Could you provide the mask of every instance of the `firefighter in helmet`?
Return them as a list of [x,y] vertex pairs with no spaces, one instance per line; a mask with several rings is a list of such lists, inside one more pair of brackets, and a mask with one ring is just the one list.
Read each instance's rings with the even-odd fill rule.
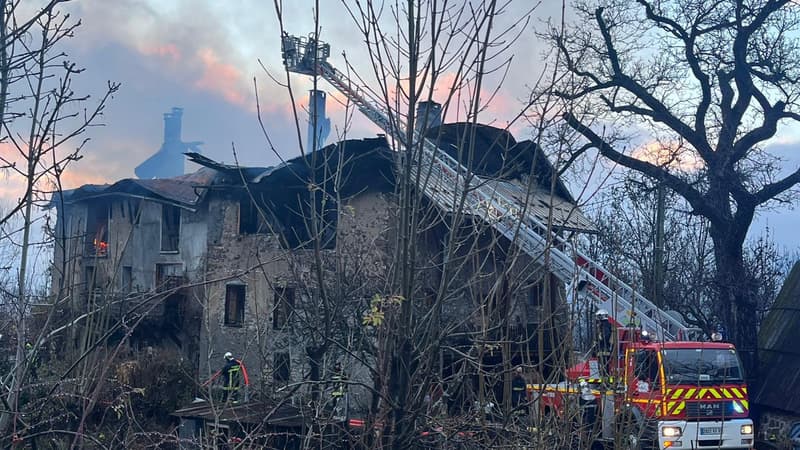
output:
[[242,382],[245,386],[249,385],[249,378],[244,364],[239,360],[233,357],[231,352],[224,353],[225,365],[210,378],[203,386],[207,385],[217,378],[221,376],[223,387],[223,402],[227,402],[230,397],[235,404],[239,399],[239,392]]
[[595,334],[595,341],[594,345],[599,367],[603,378],[607,377],[609,369],[609,364],[614,346],[615,335],[614,327],[610,319],[608,311],[602,308],[595,311],[595,319],[596,323]]
[[512,393],[511,391],[512,407],[516,413],[521,414],[525,412],[524,406],[526,401],[526,397],[527,383],[524,377],[522,366],[516,368],[511,385]]

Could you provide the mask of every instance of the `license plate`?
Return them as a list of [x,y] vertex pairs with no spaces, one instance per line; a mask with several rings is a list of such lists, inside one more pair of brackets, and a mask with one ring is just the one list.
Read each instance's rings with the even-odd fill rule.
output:
[[701,428],[700,430],[700,434],[703,435],[720,435],[723,428],[719,427],[707,427],[705,428]]

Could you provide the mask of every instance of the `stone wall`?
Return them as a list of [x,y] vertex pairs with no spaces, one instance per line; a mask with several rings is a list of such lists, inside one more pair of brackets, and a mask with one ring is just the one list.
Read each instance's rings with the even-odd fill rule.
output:
[[[368,291],[370,285],[376,290],[384,285],[386,274],[386,237],[390,204],[386,193],[365,192],[341,204],[336,249],[321,251],[322,270],[318,273],[316,257],[312,250],[290,250],[282,247],[280,237],[273,233],[239,234],[239,202],[232,196],[220,194],[209,197],[209,223],[208,248],[204,265],[206,284],[201,295],[205,308],[202,326],[200,369],[202,373],[210,375],[223,364],[222,356],[228,350],[244,361],[250,375],[253,391],[267,397],[285,386],[307,379],[310,369],[307,347],[319,344],[324,333],[337,333],[337,329],[360,325],[360,315],[370,296],[380,292]],[[245,294],[243,321],[237,324],[225,323],[226,292],[230,284],[244,286]],[[291,320],[278,328],[274,322],[278,296],[286,288],[293,289],[295,301]],[[320,365],[323,381],[336,360],[351,366],[341,349],[331,348]],[[288,354],[291,368],[288,380],[276,380],[276,356],[280,354]],[[325,323],[325,307],[332,309],[333,321],[346,323]],[[340,298],[346,305],[325,303]],[[325,291],[319,290],[320,275],[323,280]],[[319,299],[324,294],[328,300]]]

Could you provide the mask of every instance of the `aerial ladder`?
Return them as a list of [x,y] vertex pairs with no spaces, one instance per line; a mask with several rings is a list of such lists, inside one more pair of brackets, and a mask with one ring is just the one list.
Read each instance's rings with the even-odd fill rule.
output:
[[[474,174],[468,174],[468,169],[424,136],[415,134],[414,139],[421,144],[421,157],[413,163],[411,176],[426,180],[420,187],[424,194],[439,207],[448,210],[461,195],[465,195],[464,212],[481,218],[538,262],[543,263],[549,257],[549,270],[573,291],[569,296],[584,295],[589,297],[595,307],[607,310],[614,321],[621,325],[631,320],[663,341],[687,340],[697,338],[700,330],[686,325],[677,313],[664,311],[575,248],[567,239],[551,230],[526,209],[526,205],[497,191]],[[346,97],[358,110],[400,144],[399,149],[408,149],[405,126],[398,114],[393,118],[388,110],[382,107],[382,102],[328,62],[330,55],[330,45],[317,40],[313,34],[306,38],[284,34],[282,41],[283,62],[288,71],[324,79]],[[563,249],[571,249],[572,256]]]

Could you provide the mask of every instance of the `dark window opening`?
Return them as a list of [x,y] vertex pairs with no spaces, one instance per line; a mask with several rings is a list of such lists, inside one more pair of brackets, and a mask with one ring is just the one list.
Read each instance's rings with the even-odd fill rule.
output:
[[96,274],[94,266],[85,266],[84,281],[85,289],[86,293],[90,293],[94,291],[96,287]]
[[92,257],[106,257],[108,254],[109,243],[108,242],[108,234],[110,210],[108,203],[100,201],[91,203],[88,206],[87,216],[86,255]]
[[123,207],[128,209],[127,216],[130,224],[138,225],[140,217],[141,205],[141,200],[137,199],[129,199]]
[[338,216],[337,205],[333,198],[320,190],[316,191],[314,209],[310,206],[308,190],[295,194],[295,201],[286,201],[273,209],[275,216],[279,222],[279,230],[281,234],[281,243],[284,248],[291,249],[313,249],[318,241],[321,249],[336,249],[336,232]]
[[121,283],[121,288],[124,293],[130,293],[132,290],[132,266],[122,266]]
[[161,263],[156,264],[155,285],[157,291],[161,291],[178,288],[184,283],[183,272],[183,268],[182,264],[168,263]]
[[269,232],[268,224],[265,219],[267,214],[266,209],[258,205],[249,197],[239,200],[239,234],[265,234]]
[[181,216],[180,212],[180,208],[170,205],[162,205],[161,238],[161,252],[177,252],[179,248],[180,226],[180,220]]
[[287,382],[290,380],[290,357],[289,353],[274,353],[274,364],[273,379],[274,381]]
[[[185,297],[181,295],[172,295],[164,300],[164,308],[163,323],[166,329],[170,334],[180,330],[183,324],[185,303]],[[178,337],[173,335],[172,337],[173,341],[178,342],[180,341]]]
[[246,286],[242,284],[230,284],[226,286],[225,309],[225,325],[230,326],[242,326],[244,317]]
[[544,287],[542,283],[538,283],[530,287],[529,291],[528,300],[528,305],[532,308],[536,308],[536,311],[543,306],[544,289],[542,288]]
[[284,287],[276,287],[274,298],[273,319],[273,329],[280,329],[286,326],[293,310],[295,298],[295,289],[292,287]]

